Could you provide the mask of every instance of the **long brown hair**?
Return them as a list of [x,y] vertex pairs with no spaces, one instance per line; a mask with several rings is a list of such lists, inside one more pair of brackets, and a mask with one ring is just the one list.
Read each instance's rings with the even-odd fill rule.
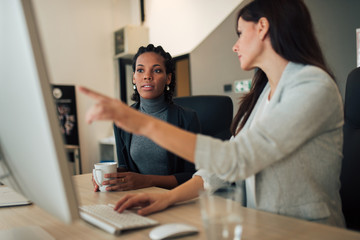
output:
[[[319,44],[314,32],[312,20],[309,12],[303,0],[254,0],[240,10],[237,16],[237,22],[240,17],[245,21],[249,21],[257,23],[261,17],[265,17],[269,22],[269,34],[272,46],[275,52],[287,60],[297,63],[313,65],[322,69],[330,75],[334,79],[332,72],[328,68],[324,58]],[[268,80],[267,76],[261,69],[257,69],[252,82],[252,86],[249,93],[240,99],[240,107],[231,125],[231,131],[232,135],[236,136],[244,126],[250,115],[256,103]]]

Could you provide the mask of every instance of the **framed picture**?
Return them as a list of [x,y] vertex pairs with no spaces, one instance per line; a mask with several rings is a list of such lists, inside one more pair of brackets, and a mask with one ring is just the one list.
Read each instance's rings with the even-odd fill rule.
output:
[[52,85],[52,91],[56,104],[57,112],[59,120],[61,131],[64,137],[65,141],[67,145],[74,145],[79,146],[79,140],[77,118],[76,100],[75,91],[75,87],[70,85]]

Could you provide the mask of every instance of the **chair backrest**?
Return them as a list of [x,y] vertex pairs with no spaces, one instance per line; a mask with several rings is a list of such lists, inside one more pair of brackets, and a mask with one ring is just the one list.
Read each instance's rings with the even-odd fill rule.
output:
[[233,115],[233,104],[231,98],[227,96],[207,95],[197,96],[179,97],[173,99],[175,103],[185,108],[193,109],[197,112],[201,126],[201,134],[208,135],[225,140],[231,138],[230,130],[230,126],[232,121]]
[[343,128],[344,132],[344,142],[343,151],[344,157],[342,165],[341,182],[341,188],[340,192],[342,200],[342,207],[348,229],[360,230],[360,68],[356,68],[349,74],[346,85],[344,112],[345,123]]

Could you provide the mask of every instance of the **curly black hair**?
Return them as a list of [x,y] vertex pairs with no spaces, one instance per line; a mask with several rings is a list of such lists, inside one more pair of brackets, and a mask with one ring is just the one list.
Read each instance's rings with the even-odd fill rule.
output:
[[[155,47],[153,44],[149,44],[147,47],[141,46],[138,50],[133,59],[132,66],[133,71],[135,74],[136,66],[136,61],[138,57],[142,54],[146,52],[154,52],[158,54],[164,58],[166,73],[167,74],[171,73],[172,74],[171,81],[169,85],[169,90],[166,90],[166,86],[164,90],[165,101],[169,103],[173,102],[172,98],[174,93],[176,84],[175,69],[175,64],[171,55],[167,52],[160,46]],[[138,89],[135,89],[131,99],[134,101],[139,102],[140,100],[140,96],[137,90]]]

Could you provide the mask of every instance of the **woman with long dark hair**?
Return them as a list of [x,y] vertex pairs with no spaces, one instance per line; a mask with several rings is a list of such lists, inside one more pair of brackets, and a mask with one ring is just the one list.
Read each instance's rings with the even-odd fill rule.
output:
[[[337,226],[344,226],[339,193],[340,183],[339,179],[342,156],[342,143],[343,105],[338,89],[331,73],[326,66],[319,44],[315,36],[309,11],[302,0],[254,0],[239,11],[236,29],[239,37],[232,49],[238,56],[242,70],[256,70],[251,91],[241,101],[240,107],[231,127],[233,138],[224,142],[199,134],[194,134],[177,129],[167,124],[132,111],[121,103],[83,88],[83,92],[104,103],[93,107],[88,113],[87,118],[88,122],[99,120],[114,120],[118,126],[151,139],[158,144],[192,162],[200,169],[192,179],[171,191],[161,194],[150,194],[128,195],[121,199],[114,208],[119,212],[132,207],[140,207],[138,214],[146,214],[164,209],[175,203],[197,197],[199,189],[214,188],[226,182],[235,182],[240,185],[245,179],[246,206],[274,213]],[[115,106],[104,109],[107,104]],[[109,118],[108,113],[113,113]]]

